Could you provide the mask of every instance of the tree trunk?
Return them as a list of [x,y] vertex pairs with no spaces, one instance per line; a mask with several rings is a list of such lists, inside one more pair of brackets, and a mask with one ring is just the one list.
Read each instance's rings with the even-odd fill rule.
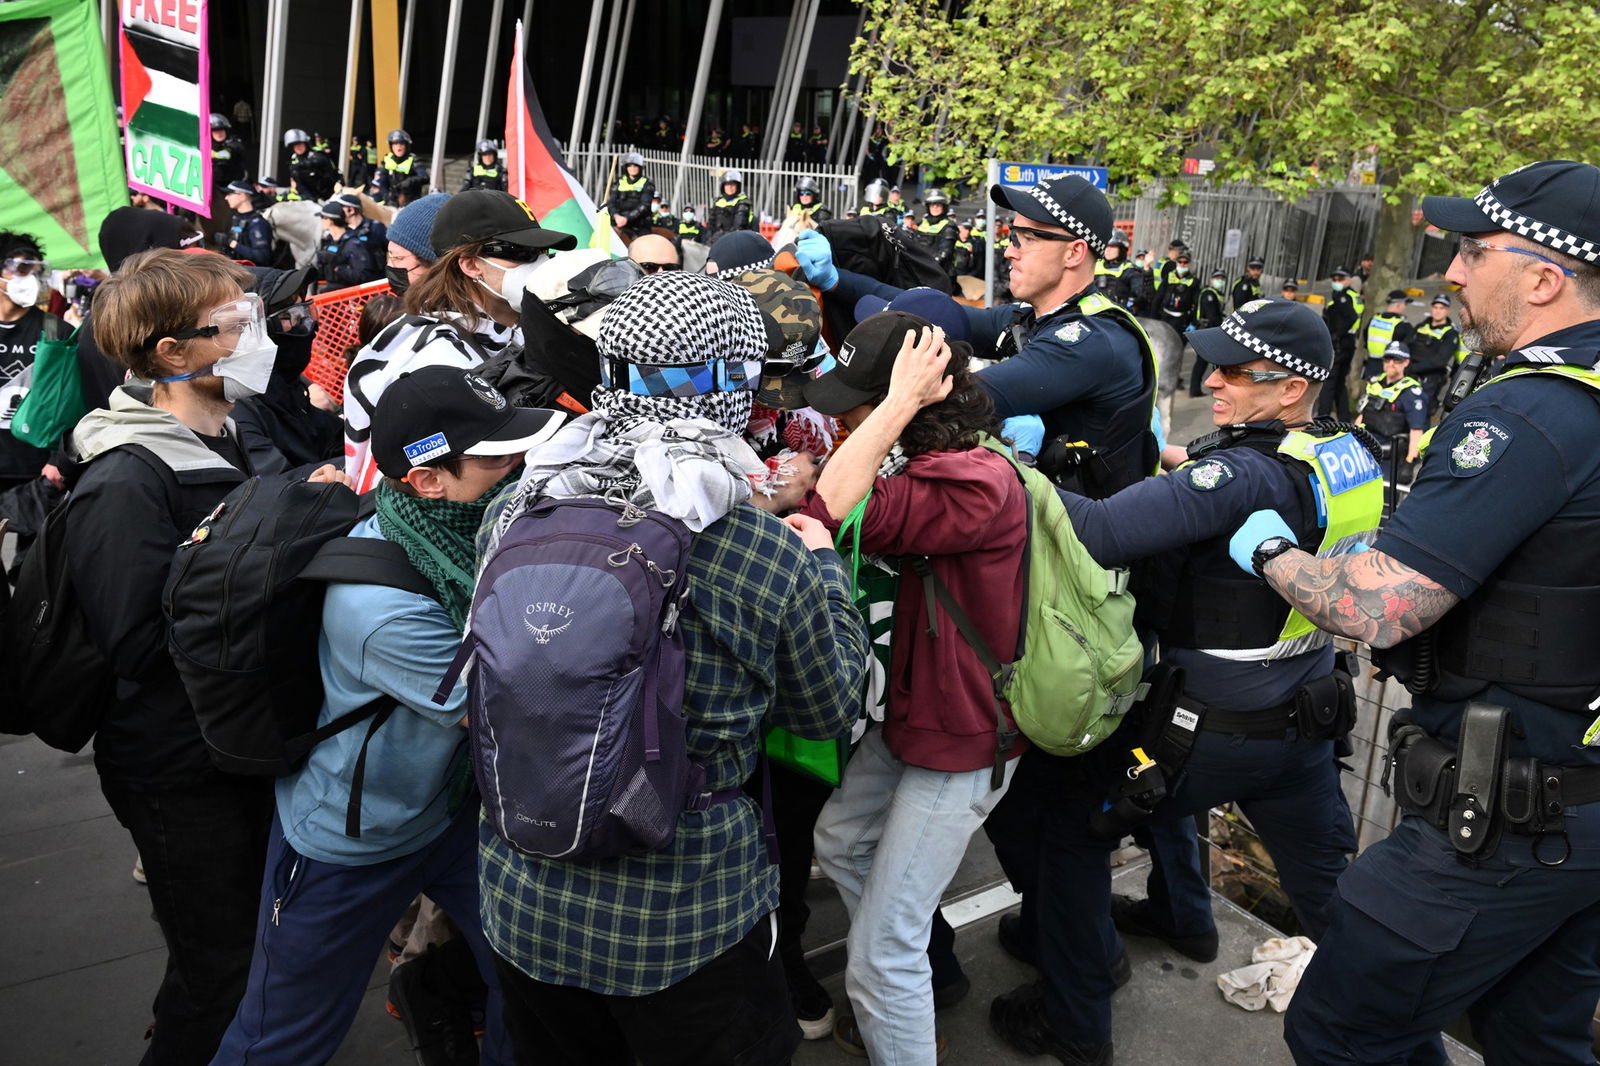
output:
[[1365,325],[1373,314],[1385,309],[1387,292],[1405,287],[1410,278],[1416,229],[1412,222],[1416,201],[1413,195],[1403,195],[1396,204],[1380,199],[1375,238],[1373,273],[1363,284],[1362,293],[1365,305],[1365,314],[1349,376],[1345,386],[1354,399],[1352,411],[1364,390],[1361,374],[1366,357],[1365,340]]

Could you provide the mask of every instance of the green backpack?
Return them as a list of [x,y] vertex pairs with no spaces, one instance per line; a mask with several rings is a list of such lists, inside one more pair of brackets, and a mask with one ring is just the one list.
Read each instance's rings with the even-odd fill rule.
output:
[[[1005,663],[988,648],[944,584],[935,577],[924,559],[912,560],[912,567],[926,582],[990,674],[994,683],[999,723],[999,700],[1008,703],[1017,728],[1036,746],[1052,755],[1069,756],[1087,752],[1111,734],[1143,691],[1141,679],[1145,651],[1133,627],[1134,599],[1126,590],[1127,572],[1107,569],[1096,563],[1074,532],[1065,507],[1051,482],[1041,473],[1016,461],[1001,442],[986,437],[981,444],[1006,458],[1029,496],[1027,547],[1023,564],[1024,589],[1016,654]],[[1005,746],[1003,726],[997,726]]]

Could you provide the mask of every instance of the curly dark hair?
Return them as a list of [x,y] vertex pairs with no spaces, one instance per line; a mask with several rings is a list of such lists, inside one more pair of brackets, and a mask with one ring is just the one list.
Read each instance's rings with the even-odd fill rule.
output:
[[996,437],[1001,433],[991,398],[968,367],[972,349],[965,342],[950,342],[952,354],[948,369],[954,380],[952,391],[944,400],[921,409],[900,434],[899,443],[904,454],[909,457],[936,451],[962,451],[978,446],[980,437],[986,434]]

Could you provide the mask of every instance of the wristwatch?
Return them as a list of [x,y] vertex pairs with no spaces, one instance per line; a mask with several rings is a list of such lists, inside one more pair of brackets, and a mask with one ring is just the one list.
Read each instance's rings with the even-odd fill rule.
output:
[[1266,563],[1287,551],[1297,547],[1295,542],[1283,536],[1272,536],[1261,542],[1255,549],[1251,557],[1251,563],[1252,569],[1258,577],[1264,577],[1263,570]]

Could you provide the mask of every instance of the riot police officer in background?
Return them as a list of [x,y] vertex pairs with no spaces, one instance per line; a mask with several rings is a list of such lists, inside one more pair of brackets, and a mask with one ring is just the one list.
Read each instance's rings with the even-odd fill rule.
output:
[[245,179],[244,145],[232,132],[232,122],[221,113],[212,112],[209,118],[211,145],[212,173],[213,189],[220,191],[233,182]]
[[1265,261],[1259,257],[1252,257],[1247,261],[1245,273],[1234,282],[1231,292],[1232,311],[1237,311],[1245,304],[1261,297],[1261,279]]
[[1390,728],[1390,771],[1404,817],[1390,836],[1368,846],[1340,881],[1327,926],[1286,1015],[1285,1036],[1297,1063],[1446,1063],[1438,1031],[1465,1013],[1489,1063],[1592,1063],[1591,1021],[1600,990],[1600,747],[1591,746],[1600,668],[1594,645],[1600,509],[1600,372],[1600,167],[1548,160],[1503,175],[1471,198],[1425,197],[1421,210],[1430,224],[1462,235],[1446,278],[1459,285],[1465,346],[1507,368],[1462,400],[1438,427],[1410,492],[1367,552],[1317,560],[1278,539],[1273,515],[1253,515],[1234,538],[1274,589],[1322,628],[1384,649],[1383,662],[1415,695]]
[[1189,339],[1209,363],[1216,431],[1190,445],[1191,464],[1098,501],[1063,492],[1074,530],[1099,563],[1113,567],[1137,564],[1139,621],[1158,637],[1162,661],[1147,677],[1153,692],[1172,692],[1168,699],[1153,699],[1100,746],[1069,763],[1045,821],[1046,855],[1037,882],[1041,990],[1026,985],[993,1001],[990,1025],[1010,1046],[1029,1054],[1052,1054],[1063,1063],[1100,1065],[1112,1061],[1112,994],[1130,975],[1120,937],[1112,929],[1159,938],[1191,957],[1214,956],[1217,939],[1202,886],[1197,898],[1166,897],[1160,863],[1153,870],[1150,900],[1113,899],[1109,860],[1129,827],[1167,825],[1224,803],[1238,802],[1268,850],[1306,933],[1319,938],[1336,882],[1356,844],[1350,812],[1340,791],[1333,740],[1354,718],[1348,675],[1336,670],[1332,641],[1229,559],[1230,538],[1242,520],[1270,500],[1293,515],[1293,537],[1319,553],[1332,553],[1377,524],[1383,500],[1378,465],[1353,436],[1312,423],[1313,398],[1332,361],[1331,345],[1314,312],[1299,304],[1256,300],[1227,318],[1221,328],[1194,332]]
[[293,128],[283,133],[283,144],[290,151],[289,164],[290,180],[302,199],[323,201],[332,196],[338,177],[335,167],[326,154],[309,148],[310,136],[304,129]]
[[1441,293],[1433,298],[1428,319],[1414,329],[1409,345],[1412,356],[1409,372],[1421,385],[1430,417],[1436,409],[1444,383],[1464,352],[1461,346],[1459,332],[1450,319],[1451,300],[1448,295]]
[[1428,424],[1428,406],[1419,382],[1409,375],[1410,351],[1402,341],[1392,341],[1383,356],[1381,373],[1368,379],[1355,424],[1365,427],[1383,442],[1386,459],[1394,447],[1394,438],[1403,436],[1407,439],[1397,481],[1409,484],[1412,464],[1417,460],[1423,434]]
[[875,179],[867,185],[863,191],[864,203],[857,213],[863,217],[885,216],[892,224],[898,222],[898,216],[887,209],[886,200],[888,185],[881,179]]
[[477,153],[472,169],[463,184],[461,191],[467,191],[473,189],[489,189],[499,191],[506,191],[506,172],[500,161],[498,148],[493,140],[485,139],[479,141],[476,146]]
[[656,192],[653,181],[644,175],[644,158],[638,152],[630,152],[624,156],[622,170],[615,179],[604,207],[611,214],[614,227],[632,237],[651,231],[651,224],[649,205]]
[[1156,272],[1155,306],[1159,319],[1170,325],[1181,335],[1191,327],[1198,294],[1198,283],[1192,272],[1190,253],[1186,250],[1178,250],[1170,265],[1170,270]]
[[949,197],[942,189],[929,190],[923,197],[926,208],[926,216],[915,228],[916,235],[933,251],[938,264],[954,278],[954,258],[957,229],[949,212]]
[[801,178],[795,189],[796,202],[790,208],[791,212],[797,212],[804,217],[818,223],[829,220],[833,217],[831,212],[821,201],[819,188],[814,178],[807,176]]
[[427,193],[429,185],[429,171],[412,150],[413,139],[405,129],[394,129],[389,132],[387,139],[389,150],[384,156],[373,178],[369,195],[390,206],[403,206]]
[[709,210],[702,241],[708,245],[713,244],[720,237],[736,231],[758,229],[749,197],[742,190],[742,174],[739,170],[729,169],[722,174],[721,195],[714,201]]
[[961,220],[958,224],[958,232],[954,255],[954,273],[958,276],[966,275],[981,277],[984,270],[984,256],[986,252],[986,244],[983,239],[975,234],[971,220]]
[[1131,308],[1133,298],[1132,267],[1128,259],[1128,239],[1120,228],[1114,228],[1103,254],[1094,266],[1094,283],[1097,291],[1121,307]]
[[1318,416],[1325,416],[1336,410],[1339,419],[1346,420],[1350,417],[1348,380],[1364,305],[1361,295],[1349,286],[1349,273],[1340,266],[1331,272],[1331,295],[1322,315],[1334,348],[1334,358],[1330,384],[1323,389],[1318,401]]

